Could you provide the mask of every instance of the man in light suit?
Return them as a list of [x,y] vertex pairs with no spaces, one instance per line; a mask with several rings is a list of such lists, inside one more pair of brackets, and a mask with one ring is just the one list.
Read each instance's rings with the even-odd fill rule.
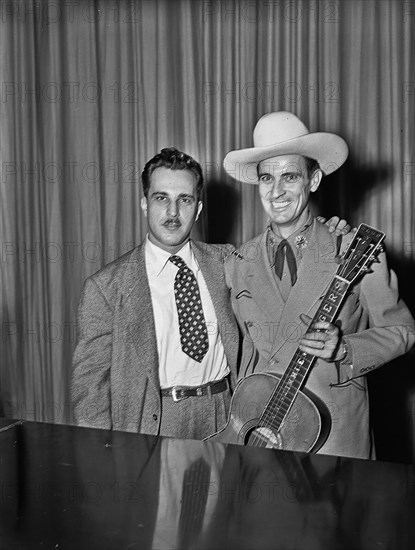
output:
[[[175,149],[164,149],[147,163],[142,174],[144,196],[140,205],[148,223],[148,235],[142,244],[105,267],[86,281],[80,303],[78,316],[79,334],[73,362],[72,393],[75,421],[78,425],[184,438],[202,439],[220,429],[227,419],[230,401],[230,389],[236,381],[239,344],[239,332],[229,299],[229,290],[225,283],[223,260],[234,248],[230,245],[212,245],[190,240],[190,232],[202,209],[201,194],[203,182],[201,167],[193,158]],[[175,288],[178,277],[193,289],[190,308],[184,308],[180,296],[187,298],[183,289]],[[318,333],[313,334],[317,341],[328,340],[328,346],[337,346],[338,330],[334,327],[329,336]],[[202,311],[196,319],[188,317],[200,307],[196,303],[200,298]],[[189,339],[186,324],[198,323]],[[198,343],[196,351],[189,348],[189,341]]]
[[[300,321],[300,313],[313,317],[338,268],[338,258],[352,237],[345,237],[342,247],[325,226],[318,223],[310,212],[309,203],[310,193],[317,191],[323,176],[333,172],[343,164],[348,155],[348,146],[340,136],[327,133],[311,133],[297,117],[287,112],[275,112],[262,116],[254,129],[254,147],[228,152],[223,165],[229,175],[241,182],[258,185],[261,202],[271,222],[265,232],[244,245],[227,259],[225,265],[227,283],[231,290],[232,305],[243,334],[243,349],[239,377],[260,372],[282,374],[290,362],[307,326]],[[367,458],[375,457],[369,423],[369,400],[365,374],[407,352],[414,344],[414,321],[407,307],[399,297],[396,275],[388,269],[385,254],[381,253],[371,269],[348,293],[337,320],[342,333],[339,345],[317,361],[310,372],[304,386],[326,404],[331,416],[331,431],[319,453]]]
[[[172,148],[163,150],[146,164],[142,175],[144,196],[140,205],[148,221],[148,236],[142,244],[105,267],[86,281],[80,303],[78,316],[79,336],[73,362],[72,393],[75,421],[79,425],[176,437],[201,439],[217,430],[226,419],[230,397],[229,385],[235,381],[239,343],[238,327],[232,312],[224,279],[223,259],[233,248],[229,245],[210,245],[190,240],[190,232],[202,209],[201,195],[203,180],[200,164],[187,155]],[[169,260],[171,256],[180,257],[192,271],[198,286],[198,297],[201,301],[204,315],[205,350],[196,359],[183,351],[174,291],[175,278],[179,268]]]

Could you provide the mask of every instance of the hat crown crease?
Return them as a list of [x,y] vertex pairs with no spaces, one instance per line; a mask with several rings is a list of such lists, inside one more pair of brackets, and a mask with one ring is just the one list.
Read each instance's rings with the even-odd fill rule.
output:
[[263,116],[258,122],[254,130],[253,136],[254,146],[259,147],[264,147],[277,144],[309,134],[309,131],[305,124],[294,115],[290,113],[271,113],[271,114]]

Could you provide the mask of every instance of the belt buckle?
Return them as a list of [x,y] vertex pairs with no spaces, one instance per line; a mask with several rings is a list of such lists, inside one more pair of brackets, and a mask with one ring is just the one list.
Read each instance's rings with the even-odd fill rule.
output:
[[174,402],[178,402],[180,401],[188,398],[188,396],[184,395],[180,395],[180,392],[184,391],[184,387],[178,386],[174,387],[173,387],[171,391],[172,398]]

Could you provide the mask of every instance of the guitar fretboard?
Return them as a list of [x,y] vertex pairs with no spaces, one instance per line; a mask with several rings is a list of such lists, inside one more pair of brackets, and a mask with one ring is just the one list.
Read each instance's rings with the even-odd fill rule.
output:
[[[298,347],[290,363],[276,388],[273,392],[260,418],[259,423],[260,426],[271,428],[276,431],[279,430],[292,405],[299,390],[308,372],[317,357],[303,352]],[[323,321],[332,322],[336,315],[351,283],[337,274],[333,280],[318,309],[310,325],[317,321]]]

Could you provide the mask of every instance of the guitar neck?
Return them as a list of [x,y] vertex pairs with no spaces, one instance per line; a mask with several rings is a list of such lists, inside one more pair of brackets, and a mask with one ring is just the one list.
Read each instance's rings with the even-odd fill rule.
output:
[[[308,372],[312,366],[316,358],[316,356],[303,352],[298,347],[296,351],[279,383],[272,394],[260,418],[260,425],[278,430],[286,417]],[[310,327],[317,321],[333,322],[340,308],[344,298],[351,283],[337,274],[333,280],[306,332],[311,332]]]

